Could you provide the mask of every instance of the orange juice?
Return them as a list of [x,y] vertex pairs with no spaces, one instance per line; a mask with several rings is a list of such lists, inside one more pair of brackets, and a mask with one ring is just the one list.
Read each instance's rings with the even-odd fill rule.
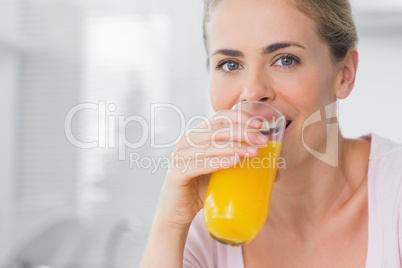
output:
[[264,224],[268,213],[269,204],[276,173],[279,156],[282,143],[278,141],[270,141],[267,146],[259,148],[259,156],[252,158],[243,158],[238,165],[234,167],[226,169],[222,169],[212,173],[207,191],[203,209],[205,225],[210,235],[217,240],[224,243],[232,245],[242,245],[251,241],[257,234]]

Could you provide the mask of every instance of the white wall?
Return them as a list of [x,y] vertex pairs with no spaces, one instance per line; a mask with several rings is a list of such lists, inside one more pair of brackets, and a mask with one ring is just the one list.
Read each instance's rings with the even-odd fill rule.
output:
[[1,129],[0,138],[2,146],[0,153],[0,164],[1,162],[0,174],[0,254],[8,246],[11,241],[15,217],[16,199],[16,158],[18,149],[16,141],[17,125],[17,85],[18,63],[18,55],[12,54],[3,50],[0,45],[0,119]]
[[401,66],[402,58],[402,11],[394,10],[377,12],[373,11],[356,13],[356,21],[358,29],[359,39],[358,49],[360,54],[360,60],[355,87],[350,96],[346,99],[340,101],[340,123],[342,132],[348,137],[357,137],[364,134],[373,133],[389,138],[397,142],[402,143],[402,125],[399,118],[402,114],[402,106],[400,103],[402,96],[402,70]]
[[352,4],[353,10],[358,12],[361,11],[388,11],[397,9],[401,10],[402,8],[402,1],[396,0],[384,0],[380,1],[376,0],[350,0],[351,4]]
[[18,131],[18,83],[20,47],[17,40],[20,36],[20,10],[19,1],[11,0],[6,1],[1,1],[0,16],[0,123],[1,127],[0,136],[1,145],[0,156],[0,161],[1,165],[0,172],[0,257],[11,241],[14,229],[16,194],[16,178],[17,172],[16,168],[17,154],[18,149],[16,136]]

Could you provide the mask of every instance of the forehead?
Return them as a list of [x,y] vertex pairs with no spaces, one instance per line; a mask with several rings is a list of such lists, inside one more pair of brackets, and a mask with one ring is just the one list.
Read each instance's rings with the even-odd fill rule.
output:
[[314,46],[314,42],[320,42],[313,20],[306,16],[293,6],[289,1],[279,0],[220,0],[213,9],[210,16],[209,22],[206,26],[208,44],[208,51],[212,51],[216,49],[227,48],[247,49],[248,48],[261,48],[269,44],[284,41],[301,43],[306,46],[310,45]]

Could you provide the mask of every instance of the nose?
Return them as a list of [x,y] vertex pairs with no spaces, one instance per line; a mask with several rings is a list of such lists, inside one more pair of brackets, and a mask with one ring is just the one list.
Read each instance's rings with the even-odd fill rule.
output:
[[268,75],[262,70],[250,70],[247,75],[247,78],[242,92],[239,99],[241,101],[252,101],[271,102],[275,97],[275,92],[270,85]]

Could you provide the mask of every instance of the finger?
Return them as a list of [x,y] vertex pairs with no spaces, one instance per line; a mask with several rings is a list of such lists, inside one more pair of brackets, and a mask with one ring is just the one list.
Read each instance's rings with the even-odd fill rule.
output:
[[192,147],[189,147],[183,150],[176,151],[173,155],[179,155],[180,157],[189,159],[190,158],[198,159],[207,157],[224,156],[228,156],[232,155],[237,154],[241,157],[254,157],[258,155],[259,149],[255,147],[242,143],[234,142],[217,142],[213,144],[209,144],[208,148],[200,149],[196,149]]
[[190,133],[187,135],[183,136],[182,140],[177,144],[177,149],[182,149],[190,146],[198,149],[207,148],[209,143],[212,141],[213,142],[227,141],[244,142],[257,146],[262,146],[268,144],[268,137],[260,132],[256,129],[247,127],[247,126],[239,124],[229,125],[219,125],[213,124],[210,130],[206,131],[202,131]]
[[214,115],[191,130],[200,129],[208,129],[213,124],[229,125],[234,124],[243,124],[249,126],[249,127],[258,129],[261,128],[262,124],[261,120],[253,117],[252,115],[245,111],[237,110],[219,110]]

